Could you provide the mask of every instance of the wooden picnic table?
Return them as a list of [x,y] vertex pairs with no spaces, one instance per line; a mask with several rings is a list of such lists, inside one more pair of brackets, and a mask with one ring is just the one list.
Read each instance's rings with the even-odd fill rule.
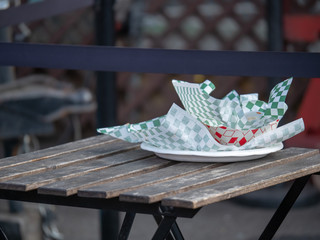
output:
[[5,199],[100,209],[110,209],[127,212],[119,234],[119,239],[127,239],[136,213],[143,213],[153,215],[159,226],[152,239],[184,239],[175,221],[179,217],[185,217],[192,218],[201,208],[210,204],[291,180],[295,180],[291,188],[263,233],[259,239],[271,239],[312,174],[320,172],[320,159],[319,150],[300,148],[289,148],[270,154],[263,158],[255,160],[227,163],[178,162],[162,159],[147,151],[141,150],[139,144],[128,143],[105,135],[101,135],[78,141],[0,160],[0,198]]

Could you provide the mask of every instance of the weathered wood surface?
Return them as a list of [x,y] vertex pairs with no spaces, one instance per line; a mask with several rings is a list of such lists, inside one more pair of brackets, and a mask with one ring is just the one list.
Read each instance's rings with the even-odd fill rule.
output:
[[163,205],[187,208],[198,208],[209,204],[227,199],[247,193],[258,190],[275,185],[279,183],[285,182],[320,171],[320,154],[304,159],[275,167],[276,168],[267,169],[234,179],[205,187],[182,193],[162,200]]
[[116,166],[112,168],[104,169],[99,171],[91,172],[85,175],[50,184],[42,187],[38,188],[38,192],[42,194],[47,194],[64,196],[68,196],[76,193],[81,188],[88,187],[102,183],[110,181],[115,181],[119,179],[123,179],[139,174],[141,174],[167,166],[172,164],[172,162],[161,159],[154,157],[127,163],[127,164]]
[[10,157],[1,159],[0,164],[0,169],[19,165],[24,164],[29,162],[33,162],[56,156],[60,156],[66,153],[70,153],[75,152],[79,150],[96,146],[101,146],[113,141],[118,141],[113,138],[106,135],[100,135],[102,136],[93,137],[61,145],[56,146],[49,148],[33,152]]
[[54,169],[50,171],[47,167],[46,172],[29,175],[13,179],[9,181],[0,182],[0,188],[4,189],[13,190],[27,191],[31,190],[36,189],[44,185],[59,181],[84,175],[90,172],[96,171],[108,168],[143,158],[149,157],[153,154],[146,151],[138,150],[127,155],[127,152],[122,152],[105,157],[101,158],[93,158],[89,161],[83,162],[80,164],[75,164],[58,169]]
[[130,178],[108,183],[99,185],[91,188],[87,188],[79,191],[77,195],[85,197],[108,198],[117,197],[121,193],[143,187],[150,186],[154,184],[167,181],[172,180],[181,176],[187,176],[191,174],[198,173],[204,170],[214,168],[219,166],[222,164],[200,163],[178,163],[178,164],[157,170],[156,172],[152,172],[142,175],[131,177]]
[[113,141],[108,143],[104,149],[104,145],[95,146],[88,148],[82,149],[82,151],[76,151],[68,152],[64,154],[48,158],[43,158],[40,162],[40,160],[35,161],[31,161],[24,164],[18,165],[13,168],[5,168],[0,170],[0,181],[32,174],[43,172],[51,169],[55,169],[60,168],[71,165],[77,163],[91,160],[99,158],[119,152],[125,151],[129,149],[136,148],[138,145],[133,145],[129,143],[121,141]]
[[177,162],[157,158],[153,153],[138,149],[140,145],[128,143],[105,136],[99,136],[31,153],[0,160],[0,189],[20,192],[34,190],[41,194],[52,195],[66,197],[71,196],[80,198],[87,197],[101,199],[112,198],[122,202],[130,202],[146,204],[160,202],[164,205],[187,208],[196,208],[242,194],[320,171],[319,150],[296,148],[285,149],[269,155],[264,158],[256,160],[232,163],[207,163]]
[[158,183],[147,187],[124,193],[120,195],[120,200],[123,201],[147,203],[151,203],[159,201],[168,196],[192,190],[201,187],[225,181],[230,179],[248,175],[253,172],[257,172],[267,168],[270,169],[277,168],[281,165],[286,165],[292,161],[296,161],[302,157],[306,157],[318,152],[317,150],[293,149],[286,149],[282,151],[277,152],[257,161],[249,161],[226,164],[216,168],[204,171],[201,173],[194,174],[177,178],[173,180],[162,183]]

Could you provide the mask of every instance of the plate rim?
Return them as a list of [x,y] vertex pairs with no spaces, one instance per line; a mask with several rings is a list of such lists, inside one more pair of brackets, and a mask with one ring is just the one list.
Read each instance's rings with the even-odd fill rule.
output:
[[275,152],[281,150],[284,146],[282,142],[267,147],[255,149],[240,150],[232,151],[217,151],[207,152],[201,151],[179,150],[174,150],[159,148],[155,146],[153,146],[147,143],[143,142],[140,146],[143,150],[151,151],[155,153],[165,154],[176,155],[190,156],[207,157],[215,158],[232,157],[247,157],[257,155],[264,155]]

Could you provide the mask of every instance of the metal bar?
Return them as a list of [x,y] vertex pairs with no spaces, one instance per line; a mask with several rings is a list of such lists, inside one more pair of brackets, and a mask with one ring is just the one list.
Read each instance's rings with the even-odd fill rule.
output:
[[8,239],[5,234],[1,228],[1,225],[0,227],[0,239],[4,240],[8,240]]
[[[0,84],[2,84],[14,81],[15,77],[14,71],[13,67],[1,67],[0,65]],[[3,145],[4,153],[4,157],[8,157],[12,156],[14,149],[17,144],[19,140],[15,138],[12,138],[8,139],[4,137],[2,144]],[[11,42],[12,40],[11,38],[12,32],[10,27],[6,27],[4,28],[0,28],[0,41],[7,42]],[[17,213],[22,211],[23,207],[21,203],[14,201],[9,201],[9,205],[10,213]],[[0,235],[1,237],[1,233],[0,231]],[[2,9],[0,12],[3,11]]]
[[94,0],[47,0],[39,2],[30,4],[24,4],[17,7],[13,7],[5,10],[0,10],[0,28],[6,26],[15,25],[24,22],[28,22],[47,18],[56,15],[93,5]]
[[[155,220],[158,225],[158,227],[163,219],[163,216],[157,215],[153,215],[153,216]],[[166,238],[166,240],[174,240],[174,238],[171,232],[170,231]]]
[[[60,196],[38,194],[36,190],[29,191],[25,192],[21,191],[8,190],[0,189],[0,199],[11,200],[23,201],[28,202],[49,204],[67,206],[79,207],[95,209],[111,209],[124,212],[128,212],[133,211],[137,213],[156,215],[164,215],[159,209],[160,203],[155,203],[149,204],[126,202],[122,202],[117,198],[106,199],[81,197],[74,195],[66,197]],[[187,218],[191,218],[201,209],[186,209],[174,208],[174,216]]]
[[282,1],[276,0],[269,0],[265,3],[267,3],[267,11],[268,33],[268,50],[271,51],[282,51],[283,49],[283,10]]
[[[162,206],[160,206],[160,210],[161,210],[163,216],[155,215],[154,214],[154,219],[155,219],[159,227],[159,229],[163,223],[164,225],[166,220],[163,220],[167,217],[176,217],[180,214],[177,213],[182,209],[174,208],[173,208]],[[184,238],[181,231],[180,230],[176,221],[174,221],[171,225],[169,231],[166,236],[165,235],[166,240],[174,240],[172,239],[179,240],[184,240]],[[160,237],[162,233],[164,235],[165,233],[158,229],[157,232],[159,232],[154,235],[155,238],[158,233]],[[192,216],[193,216],[201,209],[196,209],[192,212]]]
[[[117,100],[116,87],[116,76],[115,72],[110,72],[100,71],[96,73],[97,79],[96,86],[97,103],[98,107],[97,112],[97,127],[110,126],[116,125],[116,120],[117,112],[116,114],[117,105],[116,98]],[[99,2],[100,4],[96,6],[96,41],[97,45],[109,46],[113,46],[115,42],[114,15],[113,8],[114,0],[100,0]]]
[[[180,230],[177,224],[177,222],[175,222],[172,226],[172,228],[167,237],[166,240],[183,239],[184,239]],[[156,221],[158,225],[158,227],[163,219],[163,216],[161,216],[153,215],[153,216]],[[178,234],[176,234],[172,231],[176,231],[175,225],[177,226],[180,233],[180,236],[175,236]]]
[[151,204],[130,203],[126,202],[120,202],[117,198],[107,199],[103,199],[80,197],[74,195],[66,197],[49,195],[38,194],[36,190],[26,192],[9,190],[0,190],[0,199],[13,200],[28,202],[49,204],[67,206],[79,207],[97,209],[107,209],[120,211],[124,212],[133,211],[137,213],[150,214],[155,215],[159,215],[163,214],[159,211],[159,203]]
[[173,216],[164,216],[160,223],[160,224],[153,237],[152,240],[161,240],[165,239],[168,235],[172,227],[175,222],[177,217]]
[[127,212],[124,219],[118,238],[118,240],[127,240],[129,236],[130,231],[132,227],[132,225],[134,221],[136,213],[134,212]]
[[[176,221],[175,221],[172,226],[170,233],[170,237],[173,239],[178,240],[184,240],[184,238]],[[163,213],[163,215],[171,215],[175,216],[177,214],[175,210],[169,207],[164,206],[160,206],[160,208]],[[171,234],[172,232],[172,236]]]
[[101,236],[101,240],[116,240],[118,236],[119,230],[119,212],[114,210],[106,209],[102,209],[100,212],[100,226],[101,226],[100,230]]
[[[117,107],[116,101],[117,97],[116,90],[116,76],[115,72],[110,72],[100,71],[96,73],[96,85],[97,107],[97,127],[108,126],[112,126],[116,125]],[[114,0],[98,0],[95,5],[96,13],[96,17],[95,21],[96,27],[96,44],[106,46],[114,46],[115,40],[115,32],[114,25],[115,25],[113,8]],[[100,215],[101,225],[101,239],[104,240],[117,239],[119,228],[119,215],[116,211],[102,210]]]
[[[10,82],[14,80],[14,69],[11,67],[4,67],[0,66],[0,84],[6,83]],[[10,42],[12,41],[11,36],[12,36],[12,32],[11,28],[1,28],[0,26],[0,42]],[[4,10],[0,10],[0,12],[2,11]]]
[[285,218],[297,199],[300,194],[308,181],[311,175],[309,175],[296,179],[283,200],[263,232],[260,237],[259,240],[268,240],[272,239],[275,234]]
[[[58,205],[67,206],[88,208],[97,209],[105,209],[126,212],[132,212],[153,215],[157,219],[161,221],[159,228],[163,229],[167,225],[168,218],[173,218],[173,223],[170,224],[169,228],[169,232],[174,224],[177,217],[182,217],[191,218],[201,209],[192,209],[172,208],[169,212],[163,213],[160,209],[160,203],[147,204],[124,202],[120,202],[117,198],[107,199],[103,199],[80,197],[76,195],[65,197],[60,196],[46,195],[38,194],[36,190],[26,192],[9,190],[0,190],[0,199],[14,200],[21,201],[36,203],[40,203]],[[164,221],[160,218],[165,214],[167,214]]]
[[[268,34],[268,50],[271,51],[282,51],[283,49],[283,10],[282,1],[276,0],[267,0],[266,4],[267,8],[267,12]],[[279,81],[280,83],[281,79],[276,77],[272,77],[268,79],[268,86],[269,92]]]
[[175,221],[173,225],[172,226],[171,231],[174,236],[176,240],[184,240],[183,234],[182,233],[176,221]]
[[189,50],[155,49],[147,49],[101,46],[78,46],[18,43],[0,43],[0,53],[1,51],[0,65],[26,66],[48,68],[75,69],[80,69],[98,71],[135,72],[162,73],[199,74],[225,75],[232,76],[255,76],[286,77],[290,76],[299,77],[320,77],[320,71],[319,64],[320,60],[320,53],[292,52],[255,52],[233,51],[211,51]]

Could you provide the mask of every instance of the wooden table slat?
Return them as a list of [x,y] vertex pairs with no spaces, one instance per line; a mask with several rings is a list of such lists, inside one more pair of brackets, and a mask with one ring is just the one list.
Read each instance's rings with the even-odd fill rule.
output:
[[121,165],[98,171],[93,172],[77,177],[57,182],[38,188],[38,192],[41,194],[47,194],[63,196],[67,196],[71,195],[76,194],[79,189],[96,185],[102,183],[130,177],[136,175],[141,174],[161,168],[173,164],[173,162],[165,160],[156,157],[153,157],[142,160],[140,160]]
[[16,167],[5,168],[0,170],[0,181],[4,181],[15,178],[38,173],[43,172],[54,169],[60,168],[77,163],[92,160],[113,154],[118,152],[122,152],[126,150],[139,147],[138,145],[134,145],[130,143],[122,141],[115,141],[107,143],[109,144],[105,147],[100,145],[89,148],[82,149],[76,152],[66,153],[62,156],[56,156],[49,158],[47,158],[33,162],[29,162],[22,165],[14,166]]
[[212,185],[196,189],[192,191],[181,193],[177,195],[163,199],[161,204],[168,206],[188,208],[195,209],[209,204],[227,199],[257,190],[295,179],[304,176],[312,174],[320,171],[320,154],[292,162],[269,169],[265,169],[258,172],[254,172],[248,175],[222,182]]
[[0,164],[0,169],[11,167],[27,163],[41,160],[52,157],[60,156],[64,154],[79,151],[79,150],[103,145],[113,141],[119,141],[107,135],[102,135],[98,136],[80,140],[75,142],[72,142],[36,151],[19,155],[1,159]]
[[179,177],[169,181],[154,184],[143,188],[130,191],[120,194],[119,199],[122,201],[130,202],[149,203],[160,201],[164,198],[169,196],[216,183],[226,181],[233,178],[242,176],[246,174],[268,168],[273,168],[317,154],[318,154],[319,150],[314,150],[299,148],[290,148],[269,155],[264,158],[257,160],[232,163],[198,173],[186,176]]
[[44,185],[63,180],[87,174],[87,173],[104,169],[137,160],[152,156],[153,154],[149,152],[141,150],[130,151],[130,155],[128,152],[124,152],[112,155],[107,157],[96,159],[90,161],[82,162],[61,168],[57,169],[49,170],[48,171],[36,174],[24,176],[6,181],[4,182],[0,182],[0,189],[16,190],[23,191],[29,191],[37,188]]
[[221,164],[203,163],[179,163],[174,165],[159,169],[156,171],[137,176],[131,177],[127,179],[123,179],[118,181],[111,182],[80,190],[78,191],[78,195],[84,197],[104,198],[108,198],[117,197],[121,193],[139,188],[144,187],[157,183],[166,181],[171,180],[175,178],[187,175],[194,173],[198,173],[202,171],[216,167],[221,166]]

